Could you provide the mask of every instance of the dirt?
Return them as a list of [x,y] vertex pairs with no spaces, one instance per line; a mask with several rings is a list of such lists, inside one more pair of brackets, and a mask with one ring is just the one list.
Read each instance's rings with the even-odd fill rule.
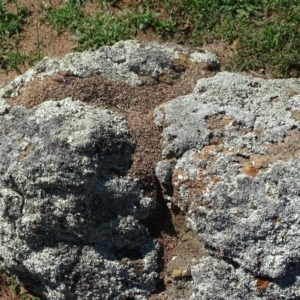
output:
[[[34,0],[18,0],[17,2],[19,7],[23,6],[29,9],[31,13],[29,16],[22,32],[22,38],[18,47],[18,51],[21,53],[25,53],[28,55],[38,55],[39,52],[44,56],[48,56],[52,57],[57,56],[62,56],[68,53],[73,52],[72,47],[74,47],[75,43],[70,32],[59,33],[53,29],[51,25],[41,20],[45,17],[41,7],[43,6],[55,9],[64,4],[64,0],[42,0],[38,1]],[[13,70],[8,72],[0,68],[0,86],[18,75],[17,71]],[[13,2],[5,6],[11,11],[16,12],[16,6]],[[22,74],[32,66],[28,65],[21,65],[19,68]]]
[[[14,285],[16,284],[11,280],[11,276],[10,275],[4,275],[4,273],[1,273],[0,276],[0,300],[17,300],[21,299],[16,295],[19,294],[23,294],[24,296],[26,295],[29,297],[26,299],[33,299],[33,295],[32,297],[23,287],[19,286],[14,289],[17,291],[17,294],[12,290]],[[8,280],[6,276],[10,276],[9,277]],[[11,288],[10,286],[11,284]]]

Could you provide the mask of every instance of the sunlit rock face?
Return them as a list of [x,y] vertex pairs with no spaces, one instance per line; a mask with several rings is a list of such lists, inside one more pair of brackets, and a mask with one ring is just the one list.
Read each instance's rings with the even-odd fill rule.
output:
[[155,123],[161,127],[164,140],[162,159],[156,168],[157,175],[164,187],[172,186],[173,192],[172,203],[186,212],[188,224],[204,244],[212,257],[203,259],[191,268],[194,285],[193,299],[296,299],[300,298],[299,277],[300,184],[298,179],[300,174],[300,148],[299,97],[300,85],[299,80],[266,80],[222,72],[211,78],[199,80],[192,94],[174,100],[157,108],[155,112]]

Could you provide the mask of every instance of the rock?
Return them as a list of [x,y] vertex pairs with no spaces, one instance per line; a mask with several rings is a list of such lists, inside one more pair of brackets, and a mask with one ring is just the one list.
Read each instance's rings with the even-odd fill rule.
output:
[[[215,56],[199,48],[190,48],[171,44],[139,43],[135,41],[124,41],[110,47],[103,47],[94,52],[70,54],[62,58],[45,58],[39,64],[0,89],[0,150],[1,154],[0,175],[0,257],[6,270],[17,276],[20,282],[32,292],[45,299],[145,299],[156,290],[158,274],[157,258],[159,247],[155,240],[144,225],[146,219],[154,210],[157,200],[147,194],[154,195],[161,193],[149,179],[154,177],[155,170],[147,168],[145,177],[129,176],[143,173],[144,161],[134,168],[137,159],[133,157],[140,147],[140,140],[159,140],[155,130],[150,130],[147,137],[128,130],[128,121],[132,123],[125,98],[131,100],[130,111],[136,106],[137,129],[144,128],[145,119],[154,104],[146,101],[152,97],[146,90],[158,91],[159,103],[166,99],[156,86],[162,86],[161,90],[172,89],[175,96],[176,84],[187,69],[195,69],[194,74],[204,74],[219,67],[219,63]],[[162,177],[169,182],[174,166]],[[149,107],[144,108],[143,114],[138,114],[146,103]],[[97,102],[99,98],[106,100],[105,104]],[[153,150],[160,154],[160,147]],[[153,158],[150,166],[156,166]],[[134,142],[130,135],[136,136]],[[139,96],[131,96],[133,92]]]
[[134,296],[138,299],[144,299],[155,287],[157,249],[153,240],[139,221],[147,216],[155,204],[152,198],[142,197],[142,188],[138,180],[116,175],[126,172],[130,165],[130,156],[134,148],[128,135],[125,120],[106,110],[100,110],[79,102],[66,99],[57,102],[49,101],[28,110],[22,107],[14,107],[10,113],[2,117],[1,126],[1,162],[0,166],[1,180],[0,194],[1,198],[1,238],[0,255],[4,259],[5,267],[19,278],[26,285],[31,286],[36,293],[48,299],[96,299],[128,297]]
[[[165,186],[167,178],[173,189],[172,202],[180,207],[186,214],[188,224],[204,244],[211,257],[203,257],[191,267],[194,289],[192,299],[300,299],[300,243],[299,239],[300,229],[300,186],[299,182],[300,170],[300,122],[299,105],[300,81],[295,79],[281,80],[267,80],[222,72],[213,77],[199,80],[192,94],[178,98],[160,106],[155,111],[155,122],[162,130],[164,145],[158,175]],[[175,165],[171,177],[169,162]],[[164,177],[159,174],[169,174]]]
[[46,57],[33,68],[28,71],[22,76],[18,76],[13,82],[16,85],[26,84],[36,77],[50,76],[60,72],[65,75],[72,74],[82,77],[89,77],[94,74],[100,74],[107,78],[121,81],[136,85],[141,85],[151,78],[157,80],[171,82],[174,78],[178,77],[177,73],[183,71],[189,67],[200,63],[205,64],[211,69],[219,69],[219,62],[216,56],[201,48],[193,47],[195,48],[183,47],[172,43],[164,44],[160,44],[152,42],[148,42],[140,43],[133,40],[119,42],[112,46],[105,46],[100,48],[96,51],[88,51],[80,53],[72,53],[60,58],[52,58]]

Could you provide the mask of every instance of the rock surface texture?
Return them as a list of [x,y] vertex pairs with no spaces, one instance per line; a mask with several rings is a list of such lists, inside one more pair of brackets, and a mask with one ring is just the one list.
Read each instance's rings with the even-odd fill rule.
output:
[[203,258],[191,268],[194,290],[191,299],[300,299],[300,239],[300,186],[299,181],[300,125],[299,121],[300,97],[300,81],[295,79],[285,80],[266,80],[222,72],[213,77],[198,81],[192,94],[178,98],[157,108],[155,112],[155,123],[161,127],[164,140],[163,159],[157,166],[157,176],[165,186],[172,185],[173,191],[172,202],[186,212],[188,224],[204,244],[211,257]]
[[300,182],[300,81],[295,79],[281,80],[267,80],[224,72],[216,73],[219,63],[215,56],[202,49],[169,44],[143,43],[127,41],[92,52],[70,54],[63,58],[46,58],[25,74],[18,77],[0,90],[0,257],[6,269],[17,276],[26,287],[44,299],[190,299],[194,300],[223,299],[237,300],[248,299],[300,299]]
[[38,287],[38,293],[45,293],[49,299],[71,299],[75,297],[86,299],[92,296],[96,298],[116,297],[120,295],[128,297],[142,295],[155,288],[156,247],[153,241],[138,220],[146,217],[155,204],[151,198],[142,197],[140,184],[132,178],[115,176],[116,172],[125,172],[129,167],[133,145],[128,135],[124,119],[114,115],[109,111],[92,108],[78,101],[74,103],[70,98],[60,101],[49,101],[29,110],[19,107],[13,108],[10,113],[2,117],[1,128],[1,247],[1,255],[4,259],[6,267],[18,276],[21,281],[28,284],[35,283]]

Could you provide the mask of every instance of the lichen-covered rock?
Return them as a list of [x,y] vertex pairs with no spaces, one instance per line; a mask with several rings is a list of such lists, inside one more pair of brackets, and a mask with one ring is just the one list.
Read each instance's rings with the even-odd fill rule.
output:
[[[176,99],[157,108],[155,112],[155,123],[161,127],[164,140],[163,159],[157,167],[158,177],[165,186],[172,185],[174,190],[172,201],[186,212],[189,225],[202,241],[213,258],[204,258],[191,269],[194,283],[194,299],[300,299],[300,293],[300,195],[300,142],[300,81],[295,79],[283,80],[267,80],[222,72],[211,78],[203,79],[198,82],[192,94]],[[172,176],[169,171],[174,164]]]
[[[182,71],[193,65],[201,64],[205,64],[211,69],[215,69],[219,68],[219,62],[215,55],[201,48],[184,47],[176,44],[170,43],[160,44],[153,42],[139,42],[132,39],[127,41],[121,41],[112,46],[104,46],[95,51],[88,51],[80,53],[72,53],[60,58],[52,58],[46,57],[33,68],[28,71],[23,75],[16,78],[13,82],[11,90],[16,94],[16,86],[26,84],[36,77],[50,76],[60,72],[70,72],[77,76],[84,77],[88,77],[94,74],[100,74],[104,77],[129,83],[135,85],[140,85],[152,79],[161,81],[170,82],[179,75],[177,73]],[[6,92],[9,92],[9,87],[6,87]]]
[[38,294],[48,299],[123,299],[132,297],[136,299],[144,299],[156,288],[156,265],[157,247],[145,228],[139,221],[148,216],[155,204],[151,198],[142,196],[142,187],[138,180],[123,176],[129,168],[131,155],[134,148],[128,134],[125,119],[107,110],[95,108],[71,99],[65,99],[57,102],[49,101],[30,109],[19,107],[11,108],[10,112],[1,117],[0,124],[1,157],[0,170],[0,255],[6,269],[18,276],[21,282]]

